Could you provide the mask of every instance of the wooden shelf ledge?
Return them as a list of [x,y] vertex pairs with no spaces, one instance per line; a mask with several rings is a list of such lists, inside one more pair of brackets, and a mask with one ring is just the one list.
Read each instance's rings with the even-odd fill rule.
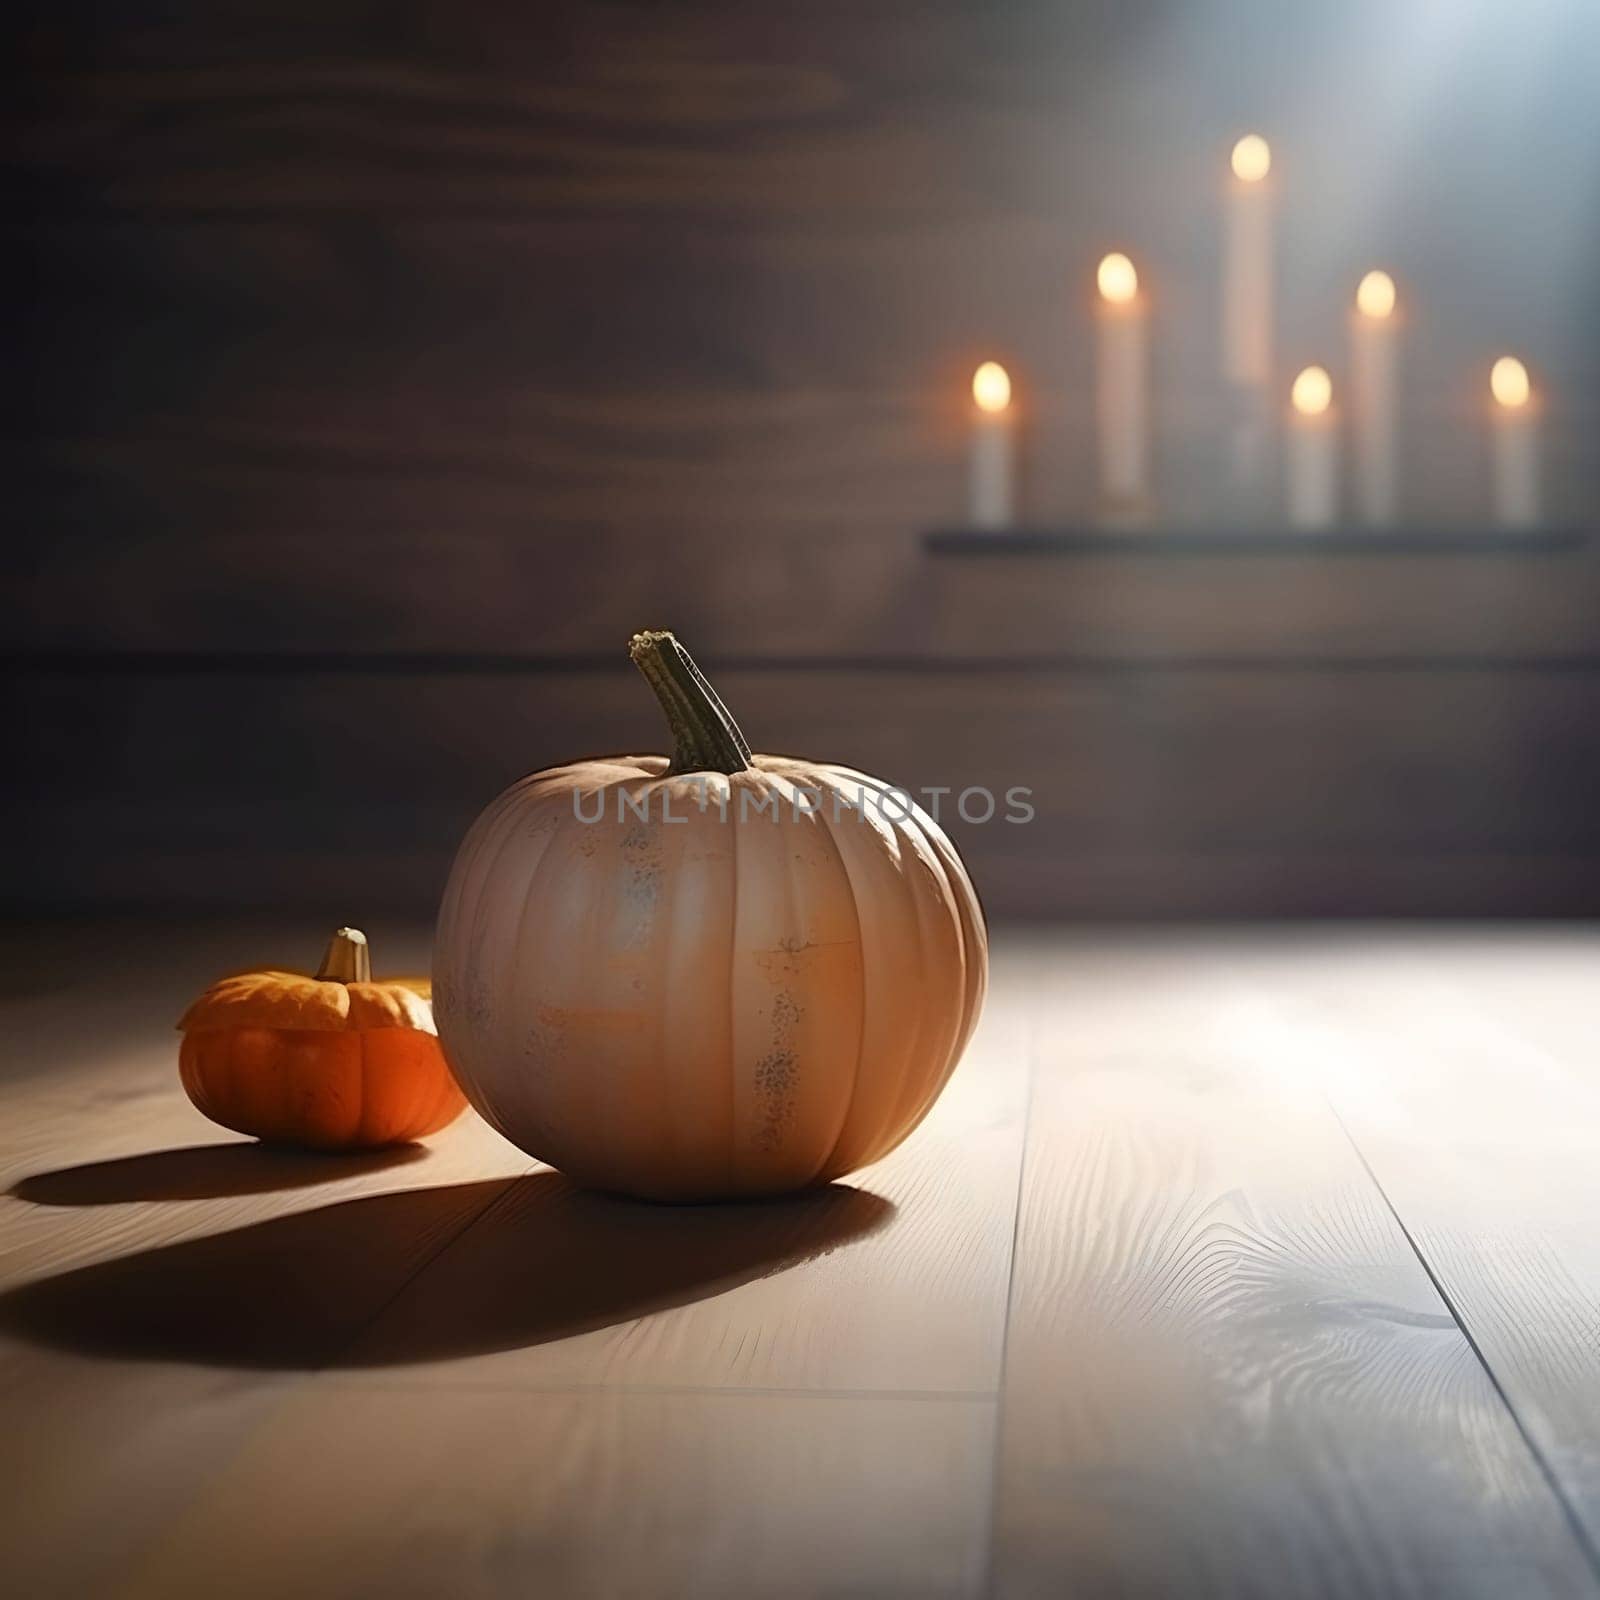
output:
[[1209,529],[1158,530],[1123,530],[1023,527],[996,531],[956,528],[928,531],[921,537],[924,548],[932,555],[960,557],[1004,556],[1013,557],[1128,556],[1132,557],[1275,556],[1310,558],[1330,556],[1477,556],[1514,557],[1582,550],[1590,543],[1589,531],[1575,528],[1499,529],[1412,529],[1392,532],[1340,529],[1324,532],[1275,530],[1245,531]]

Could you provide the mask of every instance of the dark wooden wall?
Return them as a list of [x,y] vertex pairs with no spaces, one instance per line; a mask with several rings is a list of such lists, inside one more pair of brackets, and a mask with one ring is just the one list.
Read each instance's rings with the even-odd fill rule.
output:
[[165,4],[41,6],[24,27],[3,273],[20,322],[23,382],[6,386],[5,686],[13,752],[10,887],[28,904],[338,901],[337,916],[432,899],[458,832],[503,781],[560,757],[659,744],[653,710],[622,656],[634,627],[675,626],[717,676],[759,747],[839,757],[907,783],[1032,787],[1035,823],[955,830],[996,910],[1092,914],[1600,911],[1600,558],[1583,548],[1526,555],[1309,557],[1104,554],[1054,562],[930,559],[917,537],[961,508],[966,377],[995,352],[1017,371],[1033,514],[1080,518],[1090,504],[1087,288],[1095,258],[1115,243],[1139,254],[1155,302],[1161,482],[1174,519],[1205,519],[1216,497],[1216,167],[1241,126],[1270,128],[1285,184],[1283,360],[1342,359],[1342,311],[1359,270],[1381,258],[1410,290],[1407,514],[1422,527],[1482,516],[1482,370],[1499,347],[1523,350],[1550,399],[1545,456],[1553,521],[1594,521],[1600,420],[1596,110],[1578,54],[1559,33],[1518,47],[1533,99],[1494,39],[1436,52],[1379,6],[814,0],[808,5]]

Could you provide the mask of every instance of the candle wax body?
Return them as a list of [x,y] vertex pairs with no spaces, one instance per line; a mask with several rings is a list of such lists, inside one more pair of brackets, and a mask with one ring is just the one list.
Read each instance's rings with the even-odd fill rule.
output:
[[1142,302],[1138,298],[1123,304],[1101,303],[1098,309],[1096,408],[1101,499],[1109,505],[1145,500],[1149,490],[1149,451],[1146,311]]
[[1225,422],[1230,514],[1249,524],[1267,516],[1273,496],[1270,470],[1278,424],[1271,396],[1274,278],[1272,196],[1268,182],[1231,179],[1225,196],[1222,286],[1222,371],[1229,391]]
[[1227,197],[1223,273],[1223,375],[1230,383],[1250,388],[1267,386],[1272,374],[1273,269],[1271,193],[1265,181],[1250,183],[1232,180]]
[[1498,406],[1492,420],[1492,505],[1495,522],[1505,526],[1526,527],[1536,524],[1540,515],[1539,498],[1537,421],[1528,406],[1514,408]]
[[1396,347],[1393,319],[1366,316],[1357,311],[1352,324],[1351,392],[1354,410],[1353,423],[1357,510],[1363,523],[1386,526],[1395,520],[1397,500],[1397,446]]
[[1337,500],[1337,424],[1332,411],[1315,416],[1293,415],[1290,422],[1286,447],[1287,491],[1287,513],[1290,526],[1299,529],[1318,529],[1330,527],[1335,520]]
[[975,528],[996,529],[1009,525],[1013,518],[1014,484],[1014,456],[1012,431],[1009,414],[1001,413],[978,413],[974,419],[969,490],[969,519]]

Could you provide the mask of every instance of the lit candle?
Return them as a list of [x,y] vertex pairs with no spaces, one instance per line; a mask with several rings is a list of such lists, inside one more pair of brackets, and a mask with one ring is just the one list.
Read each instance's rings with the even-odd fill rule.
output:
[[973,376],[972,391],[976,407],[972,445],[970,488],[970,516],[973,527],[987,529],[1003,528],[1012,521],[1014,492],[1014,447],[1010,413],[1011,381],[1003,365],[989,360],[978,367]]
[[1113,253],[1101,260],[1096,274],[1099,293],[1096,389],[1099,468],[1102,503],[1110,510],[1136,507],[1148,497],[1147,321],[1135,266],[1125,254]]
[[1396,510],[1396,288],[1388,272],[1369,271],[1358,284],[1351,334],[1351,374],[1357,506],[1362,521],[1381,526],[1393,522]]
[[1273,431],[1272,378],[1273,281],[1272,194],[1267,180],[1272,156],[1265,138],[1249,133],[1234,144],[1226,203],[1222,292],[1222,368],[1227,387],[1227,452],[1233,513],[1252,521],[1266,512],[1269,448]]
[[1494,404],[1492,420],[1492,504],[1496,523],[1522,528],[1534,525],[1539,517],[1538,449],[1537,420],[1529,376],[1522,361],[1506,355],[1495,362],[1490,373],[1490,386]]
[[1314,365],[1303,370],[1294,380],[1291,393],[1292,406],[1286,454],[1288,519],[1291,526],[1300,529],[1328,528],[1335,521],[1337,466],[1337,425],[1331,406],[1333,388],[1327,371]]
[[1270,186],[1265,182],[1271,167],[1271,152],[1265,138],[1249,133],[1237,141],[1231,153],[1232,180],[1227,198],[1223,292],[1223,369],[1226,380],[1241,387],[1262,390],[1270,383],[1272,361],[1273,265]]

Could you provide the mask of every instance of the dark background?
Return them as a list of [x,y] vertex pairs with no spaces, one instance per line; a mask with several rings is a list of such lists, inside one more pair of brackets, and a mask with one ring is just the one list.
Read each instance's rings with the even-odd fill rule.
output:
[[1390,267],[1406,304],[1406,522],[1421,533],[1485,519],[1486,367],[1504,349],[1523,355],[1544,398],[1545,489],[1552,525],[1592,527],[1600,483],[1600,14],[1585,0],[1134,4],[825,0],[792,5],[80,4],[24,7],[16,29],[4,267],[23,381],[5,385],[8,891],[18,905],[322,906],[336,920],[433,902],[459,831],[505,781],[555,759],[662,745],[656,710],[624,658],[635,627],[674,626],[713,674],[757,748],[845,760],[904,783],[1033,787],[1032,826],[952,827],[993,911],[1082,915],[1600,912],[1600,562],[1587,546],[1470,554],[1176,554],[1138,548],[1047,561],[929,556],[921,531],[960,520],[971,366],[997,354],[1017,376],[1031,520],[1074,524],[1092,510],[1090,285],[1099,254],[1124,247],[1139,261],[1155,315],[1158,476],[1172,523],[1217,522],[1219,189],[1231,140],[1253,126],[1271,137],[1281,197],[1282,381],[1313,358],[1344,376],[1344,315],[1364,269]]

